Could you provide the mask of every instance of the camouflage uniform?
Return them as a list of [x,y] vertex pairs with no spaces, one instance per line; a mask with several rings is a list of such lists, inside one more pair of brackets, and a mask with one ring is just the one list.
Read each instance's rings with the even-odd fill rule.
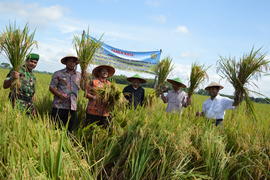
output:
[[[21,67],[19,71],[20,75],[19,82],[20,80],[20,87],[16,92],[16,89],[12,90],[9,95],[9,97],[14,107],[15,106],[22,111],[26,111],[27,114],[34,114],[35,110],[33,103],[33,97],[35,93],[35,90],[36,78],[33,73],[29,71],[25,65]],[[11,75],[12,69],[7,76],[6,80],[8,80],[12,78]]]

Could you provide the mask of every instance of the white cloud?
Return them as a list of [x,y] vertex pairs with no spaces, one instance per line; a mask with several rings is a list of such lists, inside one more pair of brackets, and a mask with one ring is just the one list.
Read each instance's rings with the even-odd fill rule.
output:
[[159,0],[146,0],[145,3],[147,5],[151,7],[159,7],[161,3],[160,2]]
[[181,58],[194,58],[192,59],[196,58],[199,58],[199,54],[194,52],[182,52],[180,55]]
[[189,33],[189,29],[185,26],[183,25],[179,25],[178,27],[177,25],[176,32],[183,33]]
[[17,19],[21,19],[26,21],[32,24],[39,25],[43,26],[44,25],[51,23],[51,22],[60,20],[63,16],[64,14],[64,10],[65,9],[60,6],[56,5],[45,7],[43,7],[36,3],[29,4],[18,2],[11,2],[5,1],[7,2],[0,2],[0,8],[1,16],[7,16],[8,18]]
[[153,20],[158,23],[163,24],[167,22],[167,17],[164,15],[160,15],[152,17]]

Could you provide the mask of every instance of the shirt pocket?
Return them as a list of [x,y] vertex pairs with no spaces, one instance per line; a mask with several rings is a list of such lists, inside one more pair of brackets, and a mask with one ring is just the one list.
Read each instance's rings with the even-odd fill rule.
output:
[[65,86],[69,83],[67,83],[68,81],[67,77],[63,76],[59,76],[58,79],[59,85],[64,86]]

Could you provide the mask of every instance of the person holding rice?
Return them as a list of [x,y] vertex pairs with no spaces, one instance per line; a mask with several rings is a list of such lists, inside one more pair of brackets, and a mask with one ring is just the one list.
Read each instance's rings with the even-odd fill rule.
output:
[[124,98],[125,96],[126,100],[128,100],[130,108],[131,107],[133,106],[135,109],[138,105],[142,106],[143,104],[144,99],[145,95],[145,91],[141,86],[142,83],[146,83],[146,80],[141,77],[137,74],[136,74],[133,76],[126,79],[130,82],[132,83],[123,89]]
[[173,90],[169,90],[167,95],[165,96],[163,92],[161,95],[161,99],[162,97],[163,102],[168,104],[166,110],[166,112],[181,112],[182,108],[185,107],[186,107],[191,104],[191,99],[192,98],[188,97],[187,93],[182,90],[182,88],[186,88],[186,85],[182,83],[181,79],[179,78],[176,78],[172,79],[167,79],[168,82],[172,84]]
[[94,78],[92,81],[86,89],[85,97],[90,100],[89,101],[86,110],[86,118],[83,124],[84,128],[85,127],[90,124],[95,123],[100,126],[108,127],[109,121],[110,113],[106,103],[102,101],[98,95],[97,90],[104,87],[104,86],[112,84],[107,79],[115,74],[115,69],[111,66],[105,65],[101,65],[96,67],[92,70],[92,74]]
[[[57,71],[53,74],[49,88],[50,92],[54,95],[54,98],[52,106],[52,110],[51,114],[53,119],[58,123],[62,122],[64,126],[65,125],[67,124],[69,120],[68,129],[70,131],[72,131],[76,125],[78,121],[77,108],[77,100],[78,92],[80,89],[81,72],[76,71],[76,67],[79,62],[78,58],[74,56],[67,56],[61,59],[61,63],[65,65],[66,66],[64,69]],[[71,116],[70,120],[68,119],[69,115]]]
[[218,83],[214,82],[212,82],[204,89],[207,90],[210,96],[210,98],[206,100],[203,104],[202,108],[202,112],[197,112],[196,115],[199,116],[204,116],[209,119],[215,119],[215,124],[216,126],[220,125],[223,121],[225,114],[225,110],[230,109],[234,109],[237,104],[231,99],[227,97],[223,97],[219,95],[219,91],[224,88],[223,86]]
[[[25,64],[20,68],[18,72],[16,71],[11,70],[7,76],[3,84],[3,88],[6,89],[10,87],[11,91],[9,95],[9,99],[11,100],[13,107],[15,106],[19,109],[25,111],[29,115],[35,115],[36,113],[35,106],[34,108],[33,102],[35,91],[36,78],[34,74],[33,75],[33,71],[36,67],[39,60],[39,55],[37,54],[32,53],[26,56]],[[17,80],[19,80],[20,85],[18,89],[12,87],[13,82]]]

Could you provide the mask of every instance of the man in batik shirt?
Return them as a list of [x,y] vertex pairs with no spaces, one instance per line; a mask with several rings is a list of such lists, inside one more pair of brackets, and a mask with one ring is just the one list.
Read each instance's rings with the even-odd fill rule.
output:
[[[76,127],[78,122],[77,109],[77,98],[80,87],[81,74],[77,71],[76,70],[76,66],[79,62],[78,58],[74,56],[67,56],[61,59],[61,63],[66,65],[66,68],[61,70],[57,71],[53,74],[49,89],[53,94],[54,98],[52,106],[52,116],[55,121],[64,125],[65,125],[69,122],[68,126],[68,130],[71,131]],[[68,119],[69,115],[72,118]]]
[[[32,71],[34,70],[37,65],[39,59],[39,55],[37,54],[32,53],[32,54],[27,55],[25,63],[19,70],[18,72],[13,70],[10,71],[5,80],[3,86],[4,89],[10,88],[11,90],[9,94],[9,99],[11,100],[13,107],[15,107],[21,110],[26,112],[26,114],[31,115],[35,115],[36,113],[35,106],[34,108],[33,102],[35,91],[36,78]],[[19,79],[19,89],[13,88],[12,89],[12,84],[15,80]]]

